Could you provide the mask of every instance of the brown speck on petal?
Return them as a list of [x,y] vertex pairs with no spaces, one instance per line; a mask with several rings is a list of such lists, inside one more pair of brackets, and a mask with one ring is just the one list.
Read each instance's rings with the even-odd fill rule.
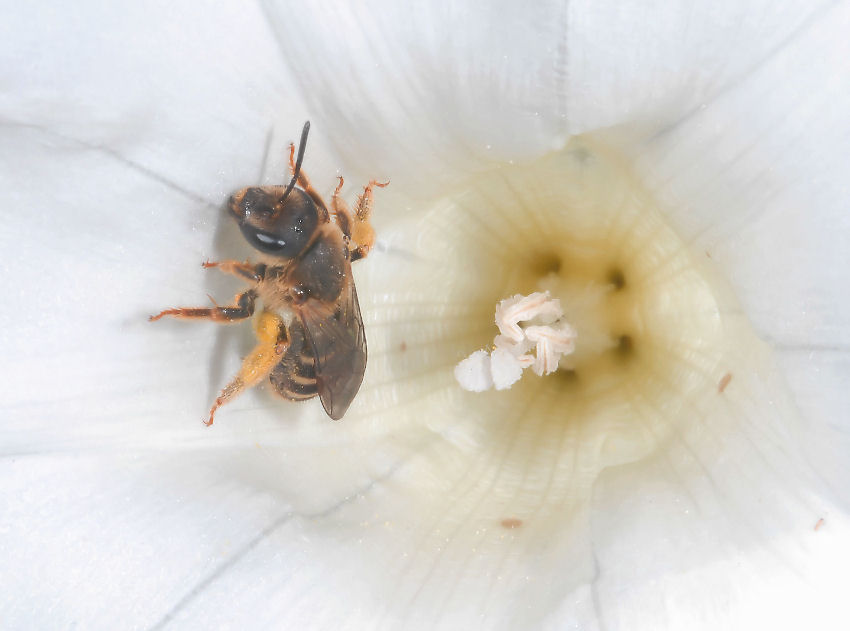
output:
[[508,529],[515,529],[520,527],[523,525],[523,521],[518,518],[504,518],[500,523],[503,528]]
[[727,372],[720,380],[718,386],[718,393],[723,393],[726,388],[731,380],[732,374]]

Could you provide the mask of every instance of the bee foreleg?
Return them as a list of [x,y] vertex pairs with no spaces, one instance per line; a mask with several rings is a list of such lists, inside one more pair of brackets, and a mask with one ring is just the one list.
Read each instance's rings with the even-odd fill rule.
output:
[[[326,221],[330,216],[326,204],[320,194],[312,186],[308,177],[302,167],[299,171],[297,181],[298,185],[303,189],[323,213]],[[295,145],[290,142],[290,155],[289,159],[290,169],[290,174],[294,173],[295,167],[294,155],[295,153]]]
[[214,414],[219,407],[255,385],[268,375],[275,366],[279,363],[289,344],[284,323],[279,317],[269,311],[264,311],[257,320],[255,327],[258,343],[249,355],[245,357],[239,372],[234,378],[222,391],[212,407],[206,425],[212,425],[214,418]]
[[352,227],[354,223],[354,217],[346,202],[341,198],[339,194],[344,183],[344,178],[338,175],[338,183],[331,198],[331,209],[338,225],[346,237],[350,239],[352,235]]
[[150,321],[156,321],[166,316],[170,316],[183,319],[207,319],[223,323],[230,323],[248,318],[253,315],[255,306],[256,293],[253,289],[236,296],[236,304],[231,306],[217,306],[210,308],[175,308],[165,310],[156,315],[148,317]]
[[351,253],[351,260],[355,261],[366,257],[374,244],[375,238],[375,232],[370,220],[373,197],[373,186],[384,188],[390,182],[380,183],[375,180],[371,180],[364,190],[363,194],[358,197],[354,213],[352,233],[352,239],[358,245]]

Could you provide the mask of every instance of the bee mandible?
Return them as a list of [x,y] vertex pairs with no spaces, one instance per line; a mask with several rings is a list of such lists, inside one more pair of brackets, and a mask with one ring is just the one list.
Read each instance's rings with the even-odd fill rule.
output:
[[277,393],[290,400],[306,400],[318,395],[326,412],[334,421],[342,418],[358,391],[365,373],[367,348],[363,324],[350,264],[367,256],[376,238],[370,219],[374,188],[388,185],[372,179],[357,200],[353,213],[340,195],[344,178],[339,178],[329,208],[301,169],[310,123],[304,123],[296,160],[294,144],[290,144],[289,162],[292,178],[287,186],[244,187],[229,198],[228,207],[248,243],[261,253],[258,264],[229,260],[203,263],[204,268],[215,268],[249,282],[251,287],[236,296],[232,305],[207,308],[172,308],[150,317],[151,322],[166,316],[184,319],[203,319],[221,323],[233,323],[253,317],[258,299],[263,307],[254,324],[258,344],[243,361],[240,371],[215,400],[205,424],[212,425],[216,409],[267,377]]

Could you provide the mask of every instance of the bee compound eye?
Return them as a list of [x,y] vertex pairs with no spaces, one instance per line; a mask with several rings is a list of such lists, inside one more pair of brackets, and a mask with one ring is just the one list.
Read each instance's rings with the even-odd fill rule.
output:
[[249,224],[245,223],[240,226],[243,235],[252,246],[261,251],[270,254],[280,254],[286,250],[288,243],[283,237],[257,228]]

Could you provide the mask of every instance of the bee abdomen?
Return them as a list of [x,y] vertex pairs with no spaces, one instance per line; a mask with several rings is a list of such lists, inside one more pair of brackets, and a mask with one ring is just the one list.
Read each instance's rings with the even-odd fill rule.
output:
[[271,378],[272,383],[278,392],[285,397],[292,400],[302,400],[309,399],[317,395],[318,391],[315,377],[310,378],[294,373],[286,373],[277,383],[275,380],[275,372],[273,371]]
[[288,330],[290,345],[281,360],[272,371],[269,378],[272,385],[278,394],[288,399],[298,401],[309,399],[317,395],[318,391],[315,366],[315,358],[311,351],[311,347],[306,341],[302,325],[297,321],[293,321]]

